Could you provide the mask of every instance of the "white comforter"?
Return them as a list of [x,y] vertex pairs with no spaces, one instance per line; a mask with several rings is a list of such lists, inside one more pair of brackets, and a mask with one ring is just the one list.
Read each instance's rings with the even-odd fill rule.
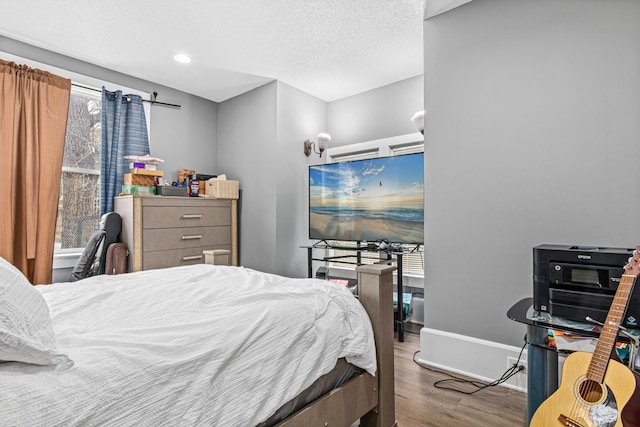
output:
[[252,426],[268,418],[277,408],[307,387],[318,377],[332,369],[340,356],[374,375],[376,368],[372,329],[365,310],[344,286],[313,279],[289,279],[242,268],[198,265],[115,276],[100,276],[73,283],[38,286],[50,308],[59,349],[75,361],[72,368],[46,367],[9,362],[0,364],[0,424],[10,426],[197,426]]

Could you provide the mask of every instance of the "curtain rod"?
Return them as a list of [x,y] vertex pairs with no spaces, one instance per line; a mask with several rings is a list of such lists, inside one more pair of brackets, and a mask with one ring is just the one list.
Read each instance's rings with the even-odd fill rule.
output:
[[[153,92],[153,99],[148,100],[146,99],[142,99],[143,102],[147,102],[153,104],[165,106],[172,107],[180,109],[182,105],[160,102],[155,100],[158,94],[157,92]],[[80,87],[81,88],[94,91],[97,92],[103,92],[99,89],[79,84],[75,83],[72,82],[72,86]],[[105,91],[111,94],[115,94],[115,92],[107,90]]]

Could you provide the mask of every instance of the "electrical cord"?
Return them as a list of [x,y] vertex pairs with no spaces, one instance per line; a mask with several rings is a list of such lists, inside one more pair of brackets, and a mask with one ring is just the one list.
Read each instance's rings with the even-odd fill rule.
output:
[[[469,380],[458,377],[445,371],[432,368],[423,364],[416,360],[416,356],[421,350],[416,351],[413,356],[413,361],[419,366],[430,371],[443,374],[449,376],[450,378],[439,380],[434,383],[434,387],[441,389],[453,391],[468,395],[471,395],[487,388],[493,387],[503,383],[520,372],[525,369],[520,363],[523,351],[528,343],[526,333],[524,339],[524,343],[520,351],[517,359],[515,363],[503,373],[501,377],[489,383],[473,380]],[[463,390],[449,386],[444,386],[441,384],[450,383],[448,382],[471,385],[477,389],[470,391]]]

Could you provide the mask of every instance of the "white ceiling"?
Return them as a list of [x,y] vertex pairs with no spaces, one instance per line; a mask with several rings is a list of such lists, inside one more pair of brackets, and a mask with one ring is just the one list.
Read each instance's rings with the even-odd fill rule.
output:
[[[276,79],[328,102],[418,75],[423,74],[423,38],[424,0],[100,0],[0,0],[0,35],[219,102]],[[194,59],[187,65],[174,62],[173,55],[184,52]]]

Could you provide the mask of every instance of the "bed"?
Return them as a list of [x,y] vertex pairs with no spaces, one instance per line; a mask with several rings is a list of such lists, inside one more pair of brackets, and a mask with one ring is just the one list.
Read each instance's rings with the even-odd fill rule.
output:
[[[348,426],[359,419],[362,426],[395,426],[393,374],[393,348],[392,267],[380,265],[358,267],[359,301],[343,286],[316,279],[292,279],[244,268],[203,264],[111,276],[99,276],[71,283],[32,287],[18,270],[0,258],[0,415],[1,424],[20,426],[129,426],[252,426],[257,425],[300,426],[327,425]],[[342,370],[326,391],[313,388],[335,372],[338,366],[348,366],[348,374]],[[314,396],[310,403],[299,396]]]

